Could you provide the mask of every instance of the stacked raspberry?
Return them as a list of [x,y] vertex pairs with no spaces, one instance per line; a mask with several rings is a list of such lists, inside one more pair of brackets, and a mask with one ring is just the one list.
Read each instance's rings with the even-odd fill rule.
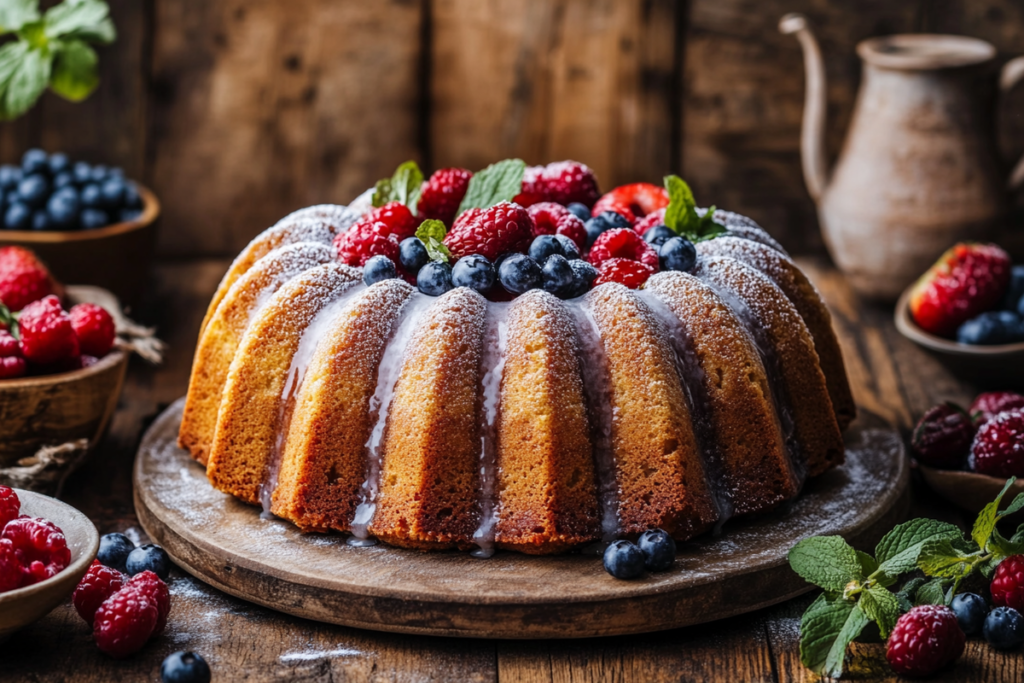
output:
[[49,520],[20,515],[21,502],[12,488],[0,486],[0,564],[0,593],[32,585],[53,577],[69,565],[71,557],[63,532]]

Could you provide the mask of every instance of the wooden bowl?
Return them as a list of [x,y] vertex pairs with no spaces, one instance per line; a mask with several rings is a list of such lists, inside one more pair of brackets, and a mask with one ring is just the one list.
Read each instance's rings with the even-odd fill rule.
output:
[[19,629],[32,623],[41,618],[70,596],[96,556],[99,545],[99,535],[94,525],[83,513],[65,503],[41,494],[15,489],[22,505],[21,514],[48,519],[63,531],[71,554],[71,563],[54,577],[33,585],[11,591],[0,593],[0,641],[4,640]]
[[[929,467],[918,463],[917,466],[929,487],[943,498],[970,512],[977,513],[986,505],[994,500],[1006,483],[1006,479],[977,473],[957,470],[945,470]],[[1005,494],[1001,507],[1005,508],[1019,493],[1024,493],[1024,480],[1018,479]]]
[[928,333],[922,329],[914,322],[909,309],[910,287],[900,297],[896,306],[894,319],[896,327],[901,334],[929,351],[943,362],[953,373],[970,382],[986,388],[1012,388],[1024,385],[1024,342],[988,346],[964,344]]
[[33,250],[60,282],[95,285],[110,290],[127,306],[138,305],[146,287],[156,241],[156,222],[160,214],[160,204],[155,195],[145,187],[138,186],[143,202],[143,212],[134,220],[92,230],[62,231],[0,231],[0,246],[16,245]]

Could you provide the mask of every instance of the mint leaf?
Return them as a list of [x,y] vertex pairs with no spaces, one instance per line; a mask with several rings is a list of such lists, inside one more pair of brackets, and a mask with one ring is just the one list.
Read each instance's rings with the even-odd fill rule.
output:
[[101,0],[67,0],[48,9],[44,15],[45,34],[49,38],[57,38],[77,32],[94,30],[109,18],[109,6]]
[[416,231],[415,236],[423,242],[428,254],[429,258],[434,261],[438,261],[446,263],[450,261],[451,257],[451,253],[443,243],[447,231],[443,222],[435,219],[429,219],[422,222]]
[[816,673],[837,677],[841,674],[844,655],[847,647],[869,621],[861,609],[856,603],[839,598],[829,599],[824,595],[820,595],[805,612],[801,619],[800,634],[800,654],[802,663]]
[[1024,493],[1018,494],[1007,508],[999,513],[999,517],[1002,518],[1013,514],[1024,508]]
[[855,550],[840,536],[822,536],[805,539],[797,543],[788,553],[789,564],[795,572],[807,581],[830,591],[841,592],[853,580],[863,577],[859,560]]
[[923,543],[937,538],[953,538],[962,536],[960,529],[951,524],[929,519],[914,519],[897,526],[883,537],[876,547],[875,556],[881,569],[891,576],[895,576],[917,568],[917,558]]
[[423,174],[415,161],[408,161],[399,165],[390,179],[383,179],[377,182],[372,200],[373,207],[379,207],[393,201],[399,202],[407,206],[414,214],[424,178]]
[[928,604],[939,605],[945,604],[945,592],[943,588],[943,582],[939,579],[933,579],[920,586],[915,595],[915,605],[924,605]]
[[0,102],[1,102],[7,86],[17,69],[21,61],[29,49],[28,44],[22,41],[16,42],[9,42],[0,47]]
[[468,186],[466,193],[458,209],[458,215],[471,208],[487,208],[495,205],[503,201],[511,201],[522,190],[522,182],[526,167],[525,162],[520,159],[507,159],[491,165],[473,175]]
[[1024,542],[1016,542],[1006,539],[999,533],[998,529],[994,529],[989,539],[988,551],[1000,559],[1013,555],[1024,554]]
[[904,584],[896,595],[896,597],[900,605],[901,612],[908,612],[914,605],[913,601],[916,593],[921,586],[926,583],[926,579],[919,577],[915,577]]
[[92,93],[99,84],[99,77],[97,71],[98,58],[94,50],[84,42],[79,40],[60,42],[57,53],[50,85],[51,90],[62,97],[74,102],[82,101]]
[[981,550],[985,550],[986,546],[1000,516],[998,513],[998,507],[1002,498],[1016,479],[1012,477],[1006,481],[1003,488],[994,500],[985,506],[979,514],[976,520],[971,534],[972,538]]
[[12,336],[19,338],[17,322],[16,316],[0,301],[0,324],[5,326]]
[[887,589],[880,587],[872,587],[863,592],[858,603],[867,617],[878,624],[882,637],[887,637],[894,627],[901,613],[900,604],[896,596]]
[[872,576],[878,568],[878,564],[875,559],[866,553],[857,550],[856,555],[860,566],[861,572],[863,576]]
[[664,177],[664,184],[670,198],[665,217],[665,225],[678,234],[695,243],[701,241],[709,239],[726,232],[726,228],[714,221],[713,215],[716,208],[712,206],[702,217],[697,213],[695,200],[692,191],[686,182],[676,175],[670,175]]
[[1,0],[0,5],[0,34],[19,30],[25,25],[39,20],[38,0]]
[[946,538],[928,540],[921,548],[917,561],[918,567],[928,576],[946,578],[961,578],[969,574],[972,567],[973,556],[966,555],[954,548],[950,540]]
[[51,57],[42,49],[29,49],[25,53],[8,80],[0,107],[0,119],[12,119],[26,112],[36,101],[45,89],[50,76],[51,68]]

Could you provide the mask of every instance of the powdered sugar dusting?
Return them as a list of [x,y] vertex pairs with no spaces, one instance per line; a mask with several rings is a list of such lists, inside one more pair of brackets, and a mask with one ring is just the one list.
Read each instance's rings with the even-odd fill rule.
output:
[[374,208],[372,200],[376,189],[372,187],[366,190],[352,201],[349,205],[349,209],[359,217],[361,217]]
[[310,224],[314,223],[327,224],[333,236],[344,232],[359,219],[359,214],[345,205],[322,204],[307,207],[295,211],[281,219],[274,227],[296,224]]
[[[752,219],[746,216],[736,213],[717,209],[714,215],[715,220],[726,227],[728,234],[765,245],[788,257],[788,254],[784,248],[763,228]],[[706,214],[707,209],[696,208],[698,215],[702,216]]]

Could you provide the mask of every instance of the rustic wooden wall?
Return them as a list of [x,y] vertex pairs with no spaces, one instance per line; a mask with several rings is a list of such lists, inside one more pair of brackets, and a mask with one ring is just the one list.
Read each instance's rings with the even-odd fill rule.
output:
[[[858,40],[881,33],[925,30],[962,33],[992,40],[1004,58],[1024,49],[1024,2],[1017,0],[566,0],[110,0],[121,39],[101,52],[103,84],[88,102],[73,106],[49,94],[26,118],[0,126],[0,161],[11,161],[33,144],[121,167],[155,188],[166,207],[159,246],[165,256],[234,255],[254,234],[291,209],[319,201],[344,202],[410,157],[431,169],[452,164],[475,168],[513,154],[533,163],[574,157],[595,167],[605,187],[632,180],[657,180],[668,171],[680,172],[693,184],[699,201],[748,213],[765,224],[794,252],[822,251],[814,209],[803,186],[798,146],[803,99],[803,67],[797,41],[776,32],[778,17],[791,10],[808,14],[827,57],[830,150],[839,150],[860,75],[854,47]],[[1008,155],[1024,151],[1024,93],[1016,93],[1004,104],[999,131]]]

